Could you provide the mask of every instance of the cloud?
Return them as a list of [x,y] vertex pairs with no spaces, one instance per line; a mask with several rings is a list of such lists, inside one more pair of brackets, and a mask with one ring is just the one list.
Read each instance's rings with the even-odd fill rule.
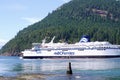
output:
[[32,24],[41,20],[41,19],[33,17],[22,17],[22,19]]
[[0,50],[1,48],[1,47],[5,45],[7,42],[7,40],[0,39]]

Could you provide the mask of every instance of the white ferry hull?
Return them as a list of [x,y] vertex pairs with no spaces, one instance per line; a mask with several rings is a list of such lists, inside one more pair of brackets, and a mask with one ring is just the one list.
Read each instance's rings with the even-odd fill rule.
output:
[[45,43],[44,39],[42,43],[43,44],[39,44],[37,43],[33,44],[33,45],[32,49],[23,51],[22,54],[23,52],[23,58],[109,58],[120,57],[120,45],[113,45],[108,42],[97,42],[99,41],[94,42],[90,42],[90,37],[88,36],[83,36],[80,41],[81,42],[73,44],[59,43],[53,43],[53,41],[55,37],[54,36],[50,43]]
[[44,50],[36,52],[37,51],[25,51],[21,52],[23,53],[23,56],[21,57],[26,58],[41,58],[39,59],[46,58],[70,58],[68,57],[73,58],[109,58],[120,57],[120,49],[113,49],[99,50],[95,49],[91,50],[92,49],[88,50],[90,49],[86,50],[70,50],[66,51],[56,50],[47,51],[49,50]]

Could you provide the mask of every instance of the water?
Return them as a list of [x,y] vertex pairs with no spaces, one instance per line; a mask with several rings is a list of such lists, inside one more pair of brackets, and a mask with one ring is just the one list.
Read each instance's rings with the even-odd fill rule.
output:
[[[55,76],[49,77],[48,76],[47,80],[120,80],[120,58],[111,58],[97,59],[98,58],[91,59],[93,58],[87,59],[88,58],[82,59],[69,59],[71,60],[65,59],[19,59],[19,57],[8,57],[0,56],[0,76],[15,76],[24,73],[33,73],[50,74],[56,74]],[[73,75],[66,75],[67,66],[69,61],[70,61],[72,65]]]

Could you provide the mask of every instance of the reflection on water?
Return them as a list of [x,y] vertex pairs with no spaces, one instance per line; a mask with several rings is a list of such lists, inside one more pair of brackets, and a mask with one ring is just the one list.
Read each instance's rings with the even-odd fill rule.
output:
[[[102,76],[107,77],[108,76],[112,77],[111,76],[115,77],[116,76],[120,76],[120,58],[116,58],[102,59],[71,59],[70,60],[72,64],[72,68],[74,75],[71,76],[73,77],[69,77],[62,74],[65,74],[66,72],[66,70],[69,60],[65,59],[41,59],[43,60],[39,59],[35,60],[36,59],[28,59],[26,60],[20,59],[17,57],[0,57],[0,76],[12,76],[23,73],[39,73],[52,74],[50,73],[54,74],[58,74],[62,76],[58,76],[54,79],[59,80],[62,78],[65,80],[69,80],[70,79],[65,79],[65,78],[73,78],[71,79],[70,80],[79,80],[79,78],[94,78],[93,80],[96,79],[96,75],[98,79],[99,80],[101,80],[101,77],[102,77],[102,80],[105,80],[103,78]],[[54,78],[50,77],[49,80],[51,80]],[[84,79],[86,80],[88,79]]]
[[[87,59],[87,60],[81,61],[81,60],[78,60],[77,62],[74,62],[72,63],[74,66],[73,67],[74,69],[78,69],[78,70],[107,70],[108,69],[120,68],[120,65],[115,65],[118,64],[117,62],[114,62],[114,61],[111,62],[111,61],[105,59]],[[79,62],[78,61],[79,61]],[[119,63],[120,63],[120,62]]]

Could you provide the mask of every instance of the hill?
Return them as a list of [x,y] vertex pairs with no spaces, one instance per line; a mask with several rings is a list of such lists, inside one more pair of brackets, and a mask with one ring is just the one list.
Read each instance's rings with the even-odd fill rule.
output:
[[45,37],[47,38],[47,42],[49,42],[53,36],[56,36],[55,41],[56,42],[62,42],[64,41],[69,43],[73,43],[78,42],[81,36],[85,34],[90,35],[92,41],[108,41],[111,43],[116,44],[120,44],[120,15],[120,1],[118,0],[73,0],[61,6],[55,10],[51,13],[48,14],[43,20],[33,24],[22,30],[18,32],[19,33],[4,46],[2,47],[1,52],[2,53],[3,53],[7,52],[13,54],[11,55],[15,55],[17,54],[21,51],[28,48],[31,48],[31,43],[36,42],[41,42]]

